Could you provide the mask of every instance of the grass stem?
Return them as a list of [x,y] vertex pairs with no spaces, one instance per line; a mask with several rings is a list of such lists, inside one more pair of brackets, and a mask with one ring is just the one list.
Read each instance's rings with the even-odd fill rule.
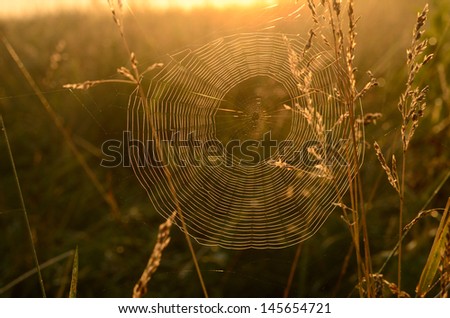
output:
[[[380,268],[377,272],[378,274],[382,273],[389,262],[398,250],[400,245],[400,244],[409,232],[412,227],[406,229],[404,229],[400,241],[398,241],[394,248],[393,248]],[[432,200],[441,189],[450,177],[450,170],[449,170],[446,175],[441,181],[435,189],[427,201],[422,207],[419,212],[424,211],[428,206],[431,202]]]
[[[135,81],[137,88],[137,92],[146,110],[150,110],[147,100],[147,96],[142,86],[141,79],[143,74],[139,71],[135,54],[131,50],[124,33],[124,25],[122,19],[122,5],[120,1],[118,1],[118,11],[115,10],[113,0],[108,0],[115,24],[117,26],[126,51],[130,57],[131,66],[134,74],[133,75],[127,70],[128,77]],[[170,192],[175,205],[175,209],[179,219],[181,222],[181,226],[191,254],[201,286],[204,296],[208,299],[208,294],[193,246],[179,201],[178,197],[171,173],[167,166],[163,164],[163,172],[167,180]],[[159,158],[164,158],[161,148],[160,140],[158,137],[158,133],[150,119],[149,124],[152,135],[155,142],[155,147]]]
[[[401,292],[402,265],[402,250],[403,230],[403,226],[404,204],[405,183],[406,171],[406,149],[403,150],[402,163],[401,182],[399,200],[400,200],[399,215],[399,230],[398,253],[398,268],[397,275],[398,273],[397,284],[398,290]],[[399,293],[399,298],[400,296],[401,293]]]
[[29,240],[32,251],[35,267],[37,272],[42,295],[45,299],[46,295],[45,288],[43,279],[35,246],[34,245],[33,236],[30,224],[26,207],[21,188],[19,179],[15,165],[14,159],[10,145],[5,125],[4,124],[3,117],[0,113],[0,122],[6,142],[7,149],[10,159],[20,199],[21,206],[23,213],[24,219],[26,224],[28,235]]
[[302,244],[298,244],[295,254],[294,259],[292,263],[290,271],[289,276],[286,287],[284,291],[283,297],[286,298],[288,297],[291,289],[296,269],[297,269],[298,263],[300,256],[302,248]]
[[49,115],[55,125],[62,135],[71,152],[72,152],[77,160],[96,189],[101,195],[105,202],[110,206],[113,217],[117,220],[120,220],[120,213],[118,205],[113,195],[107,191],[87,163],[83,155],[81,154],[72,138],[71,134],[65,126],[63,122],[53,109],[48,101],[27,69],[11,44],[6,37],[2,36],[2,41],[11,57],[16,64],[30,86]]

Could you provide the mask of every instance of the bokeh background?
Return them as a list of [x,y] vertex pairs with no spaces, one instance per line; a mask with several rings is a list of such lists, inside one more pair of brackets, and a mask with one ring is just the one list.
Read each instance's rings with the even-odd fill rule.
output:
[[[130,168],[101,168],[101,144],[108,139],[120,139],[126,127],[127,104],[132,88],[119,84],[104,84],[85,91],[64,90],[61,85],[93,79],[115,79],[118,66],[129,66],[129,58],[106,1],[81,1],[55,6],[56,1],[16,1],[0,5],[0,32],[13,46],[108,194],[118,204],[118,211],[112,210],[83,171],[61,134],[3,45],[0,45],[0,112],[4,119],[26,205],[48,296],[67,297],[70,280],[73,248],[79,247],[79,272],[78,293],[79,297],[129,297],[146,264],[156,239],[159,224],[165,221],[155,210]],[[380,85],[368,93],[363,100],[364,112],[380,112],[384,116],[366,128],[367,146],[364,163],[361,168],[374,270],[380,267],[397,241],[398,197],[388,183],[371,146],[376,139],[387,155],[400,152],[400,117],[396,104],[406,81],[405,51],[409,44],[417,13],[427,1],[417,0],[380,1],[372,0],[355,0],[356,12],[358,17],[357,60],[359,87],[365,85],[367,69],[378,78]],[[144,5],[151,1],[128,1],[124,9],[125,35],[142,68],[167,59],[168,55],[189,48],[196,48],[221,36],[262,30],[274,18],[290,13],[283,2],[275,9],[269,7],[280,1],[255,1],[247,6],[224,5],[225,1],[199,1],[192,7],[180,7],[177,1],[153,2],[153,6]],[[427,110],[411,145],[406,180],[406,220],[412,220],[428,200],[427,209],[444,207],[450,192],[449,180],[433,194],[450,169],[450,0],[429,0],[430,12],[426,35],[435,58],[420,74],[419,80],[430,87]],[[215,297],[280,297],[284,295],[297,248],[235,251],[193,244],[210,294]],[[350,233],[337,208],[318,233],[302,244],[289,293],[293,297],[338,297],[356,296],[357,273]],[[34,268],[32,254],[4,134],[0,138],[0,297],[40,297],[37,275],[26,275]],[[148,297],[201,297],[202,292],[184,236],[178,228],[172,228],[171,243],[164,252],[161,264],[150,283]],[[418,222],[405,240],[403,289],[412,295],[428,255],[439,220],[438,212]],[[275,32],[305,33],[311,23],[306,17],[277,24]],[[393,258],[382,273],[387,280],[396,282],[396,262]]]

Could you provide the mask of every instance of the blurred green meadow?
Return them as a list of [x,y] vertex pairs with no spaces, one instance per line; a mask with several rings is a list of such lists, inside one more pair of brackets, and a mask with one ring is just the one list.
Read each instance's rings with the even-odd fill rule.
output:
[[[65,89],[62,85],[97,79],[117,79],[116,68],[129,65],[129,58],[106,2],[88,11],[69,11],[16,18],[3,17],[0,21],[0,34],[10,42],[69,133],[76,146],[105,189],[106,195],[117,203],[118,210],[114,211],[90,180],[69,148],[67,143],[3,44],[0,45],[0,113],[3,117],[31,226],[33,238],[40,263],[47,295],[53,297],[68,297],[74,249],[79,248],[78,297],[129,297],[146,264],[155,242],[159,224],[164,221],[151,204],[144,190],[129,167],[105,168],[100,166],[102,143],[109,139],[121,139],[127,124],[127,104],[133,87],[116,83],[100,85],[85,91]],[[409,44],[417,13],[427,1],[356,1],[356,15],[359,15],[356,60],[360,88],[367,82],[366,71],[370,69],[380,84],[363,98],[364,113],[383,113],[376,123],[366,127],[367,149],[361,171],[374,271],[379,269],[398,240],[398,196],[389,184],[372,147],[376,139],[388,156],[401,152],[400,129],[401,118],[396,107],[407,76],[405,51]],[[426,34],[435,57],[420,73],[420,82],[430,87],[425,115],[413,139],[407,164],[405,222],[412,220],[426,204],[425,209],[442,209],[420,220],[409,233],[404,244],[403,290],[413,295],[439,223],[439,212],[444,208],[450,193],[450,117],[450,1],[429,0],[430,11]],[[214,10],[209,9],[157,11],[134,8],[124,18],[125,37],[142,67],[166,60],[169,54],[198,47],[222,36],[243,32],[259,31],[270,16],[262,8]],[[284,296],[297,247],[275,250],[250,250],[238,251],[202,246],[193,242],[210,297],[280,297]],[[301,244],[300,255],[289,293],[291,297],[338,297],[357,296],[357,271],[351,236],[337,208],[317,234]],[[0,134],[0,297],[41,297],[37,275],[29,272],[34,269],[33,258],[5,136]],[[163,254],[162,262],[149,284],[149,297],[199,297],[203,295],[184,236],[175,226],[171,232],[171,242]],[[301,33],[308,30],[309,22],[299,19],[280,26],[279,32]],[[382,274],[387,281],[396,282],[396,261],[393,257]]]

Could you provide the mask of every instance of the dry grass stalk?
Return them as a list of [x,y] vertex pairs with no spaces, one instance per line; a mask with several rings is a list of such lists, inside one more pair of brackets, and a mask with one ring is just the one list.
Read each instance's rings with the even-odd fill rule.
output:
[[402,170],[401,177],[402,181],[400,189],[399,232],[399,241],[398,274],[398,284],[400,289],[401,283],[401,274],[402,246],[401,242],[403,235],[403,216],[404,200],[407,152],[410,141],[413,136],[425,109],[426,103],[425,99],[428,88],[426,87],[421,89],[413,86],[416,76],[422,67],[432,59],[432,54],[426,55],[420,60],[422,55],[426,49],[428,44],[428,39],[420,40],[424,32],[422,29],[426,21],[428,12],[428,3],[418,15],[416,24],[413,30],[411,48],[407,50],[407,66],[409,70],[405,91],[400,97],[398,108],[402,115],[401,137],[403,150],[402,155]]
[[426,100],[427,86],[421,89],[414,85],[416,77],[421,68],[431,60],[433,56],[432,54],[424,55],[424,53],[427,48],[428,40],[422,40],[423,30],[427,17],[428,11],[428,4],[424,8],[418,15],[416,23],[413,29],[411,47],[406,50],[408,74],[405,90],[400,96],[398,104],[398,108],[402,116],[401,132],[402,150],[401,172],[400,177],[397,175],[395,158],[393,155],[392,170],[387,164],[383,156],[379,146],[375,141],[375,150],[382,167],[386,172],[389,181],[399,195],[400,206],[399,211],[399,230],[398,253],[398,289],[401,289],[402,250],[402,240],[404,236],[403,219],[406,167],[407,151],[411,140],[419,123],[419,120],[423,115],[426,105]]
[[333,124],[332,129],[333,129],[337,126],[342,125],[345,120],[348,119],[349,116],[349,112],[348,111],[340,115],[336,122]]
[[43,277],[41,273],[41,267],[39,262],[32,231],[24,198],[22,190],[17,172],[15,162],[11,148],[6,128],[3,119],[3,117],[0,113],[0,129],[3,133],[6,143],[7,150],[14,175],[18,193],[20,198],[21,207],[23,214],[24,219],[27,229],[29,241],[31,248],[35,267],[38,277],[39,283],[43,297],[46,298],[46,294],[44,282]]
[[387,280],[383,280],[383,281],[392,293],[393,295],[398,297],[401,298],[408,298],[412,297],[406,292],[401,290],[399,290],[398,286],[394,283],[388,282]]
[[312,41],[315,35],[316,35],[314,30],[312,29],[310,29],[308,33],[309,35],[307,43],[306,43],[302,53],[302,57],[306,57],[305,56],[308,51],[312,46]]
[[97,81],[87,81],[80,83],[73,83],[63,85],[63,88],[81,90],[85,90],[90,89],[90,88],[99,84],[103,83],[104,82],[100,80],[95,80]]
[[[63,88],[73,89],[80,90],[86,90],[91,88],[100,84],[115,83],[122,83],[127,84],[138,85],[140,79],[136,79],[135,75],[131,71],[125,67],[121,67],[117,69],[117,73],[126,79],[119,79],[97,80],[90,80],[80,83],[71,83],[63,85]],[[143,72],[139,75],[141,76],[146,73],[154,70],[155,69],[160,68],[164,65],[161,63],[155,63],[150,66]],[[131,58],[134,62],[133,64],[133,68],[137,67],[137,62],[135,58],[133,60],[134,53],[131,53]]]
[[295,254],[294,259],[291,266],[290,272],[285,290],[284,289],[283,297],[286,298],[288,297],[291,289],[295,274],[298,264],[298,262],[300,258],[302,248],[302,244],[301,243],[297,246]]
[[[123,76],[127,78],[131,81],[135,83],[137,82],[137,80],[131,72],[125,67],[121,67],[117,69],[117,72]],[[133,55],[134,57],[134,54]]]
[[124,37],[124,31],[122,21],[122,16],[123,4],[121,0],[117,0],[117,4],[118,10],[116,10],[114,1],[112,0],[108,0],[108,4],[109,4],[112,15],[114,22],[118,27],[119,30],[122,37],[123,39]]
[[312,106],[312,98],[308,98],[308,100],[311,100],[311,104],[306,107],[301,107],[300,105],[296,105],[298,109],[301,114],[306,120],[308,124],[312,127],[319,141],[324,141],[325,135],[325,128],[322,115]]
[[[312,127],[320,141],[324,141],[325,133],[325,128],[323,118],[314,106],[312,94],[313,94],[312,81],[313,83],[313,71],[307,66],[300,68],[298,67],[300,59],[297,53],[291,45],[288,38],[284,35],[284,40],[287,46],[289,63],[291,72],[296,79],[298,88],[306,102],[305,106],[296,103],[296,107],[301,114],[306,120],[308,124]],[[313,30],[310,30],[310,37],[303,51],[302,55],[304,55],[311,46],[312,38],[315,34]]]
[[[357,20],[354,14],[353,0],[349,0],[347,7],[348,22],[347,43],[344,44],[344,37],[340,21],[340,6],[333,6],[336,15],[337,25],[337,58],[340,58],[344,51],[344,45],[346,49],[345,60],[347,67],[347,76],[348,84],[344,84],[346,88],[342,95],[347,94],[346,99],[347,110],[350,115],[352,150],[349,159],[353,167],[350,167],[349,173],[350,177],[355,176],[350,180],[350,189],[351,205],[355,213],[354,219],[358,221],[355,225],[353,234],[354,241],[359,243],[355,246],[355,250],[357,257],[359,282],[365,280],[367,285],[367,296],[371,297],[375,296],[375,286],[372,276],[372,264],[367,226],[361,177],[359,173],[359,168],[358,147],[363,134],[356,120],[354,109],[358,94],[356,87],[355,73],[356,69],[353,65],[355,56],[356,42],[356,26]],[[362,235],[362,246],[359,245],[360,235],[360,231]],[[371,88],[371,85],[367,88]]]
[[341,8],[340,1],[333,0],[333,3],[329,0],[322,1],[322,5],[327,7],[328,13],[328,21],[331,28],[332,36],[333,36],[332,41],[334,45],[335,52],[336,56],[336,60],[340,60],[343,56],[342,51],[343,53],[344,47],[344,34],[342,28],[340,15],[341,13]]
[[378,82],[377,80],[369,70],[368,72],[367,72],[370,78],[369,82],[366,83],[366,84],[361,91],[359,91],[355,97],[355,100],[362,98],[367,92],[373,88],[373,87],[378,86]]
[[356,94],[356,87],[355,72],[356,70],[353,65],[354,60],[355,56],[356,40],[356,20],[354,16],[353,2],[354,1],[350,0],[348,4],[349,29],[348,34],[348,40],[346,56],[346,64],[347,64],[350,86],[350,92],[353,96],[354,100],[358,94]]
[[[388,296],[385,292],[389,292],[393,295],[400,298],[409,298],[411,297],[407,292],[399,290],[398,286],[394,283],[390,282],[384,278],[382,274],[371,274],[371,278],[373,279],[375,290],[375,294],[373,295],[377,298],[385,297]],[[366,288],[361,288],[365,286],[360,284],[358,287],[363,289],[363,292],[366,293],[365,289]]]
[[148,261],[147,265],[142,274],[139,280],[135,285],[133,291],[133,298],[140,298],[146,294],[148,290],[147,286],[152,276],[156,271],[160,264],[163,252],[170,242],[170,230],[174,221],[177,212],[173,212],[171,216],[163,223],[159,226],[159,230],[156,243],[154,247],[153,251]]
[[443,100],[448,104],[446,105],[450,105],[450,90],[448,82],[446,77],[446,73],[444,64],[440,63],[437,68],[439,77],[440,84],[442,92],[442,96]]
[[[308,4],[316,29],[315,34],[334,52],[336,65],[341,66],[342,72],[339,77],[339,82],[334,89],[334,95],[346,108],[346,112],[334,125],[340,125],[345,119],[349,121],[351,145],[347,152],[348,169],[349,189],[351,205],[352,221],[349,225],[355,247],[358,269],[358,280],[360,284],[364,279],[367,283],[367,296],[371,297],[374,293],[373,280],[371,276],[372,269],[364,207],[364,201],[361,180],[358,170],[360,165],[358,154],[363,133],[361,129],[361,121],[358,121],[354,111],[355,101],[361,97],[377,83],[371,75],[371,79],[359,93],[356,88],[355,69],[353,65],[355,56],[356,40],[356,24],[357,20],[354,15],[353,1],[349,0],[347,6],[347,12],[349,24],[344,34],[343,19],[342,14],[343,10],[341,0],[321,0],[320,3],[325,11],[319,16],[318,9],[313,0],[309,0]],[[320,26],[320,21],[326,21],[329,26],[328,30]],[[311,117],[311,110],[305,109],[303,117]],[[362,231],[362,245],[360,244]]]
[[[433,244],[422,272],[418,283],[416,287],[416,295],[419,297],[425,297],[433,288],[439,284],[439,280],[434,283],[437,271],[438,273],[441,268],[441,274],[444,269],[443,264],[443,260],[447,252],[450,236],[449,234],[450,230],[450,219],[449,215],[450,207],[450,197],[449,197],[434,238]],[[440,294],[444,294],[448,287],[448,284],[442,286],[442,290]],[[443,278],[448,280],[448,277]]]
[[303,81],[304,74],[305,70],[301,70],[298,68],[299,62],[299,58],[296,52],[290,43],[289,39],[284,35],[283,34],[283,39],[286,44],[288,53],[289,64],[291,72],[295,78],[299,81]]
[[312,18],[315,24],[319,24],[319,22],[318,18],[315,4],[313,0],[308,0],[308,7],[310,10],[312,14]]
[[[137,95],[145,109],[149,109],[148,104],[147,97],[141,82],[142,77],[145,73],[163,65],[160,63],[156,63],[151,66],[141,73],[138,68],[138,62],[135,53],[131,51],[124,33],[124,29],[122,19],[122,14],[123,4],[121,0],[117,0],[117,5],[118,11],[116,11],[116,6],[114,0],[107,0],[110,6],[114,21],[118,28],[126,50],[129,53],[132,72],[128,69],[124,67],[118,69],[119,74],[125,76],[126,80],[115,79],[111,80],[89,81],[79,84],[68,84],[67,88],[85,89],[98,84],[111,82],[118,83],[126,83],[135,85]],[[205,298],[209,296],[208,295],[201,271],[200,270],[198,262],[184,218],[172,178],[172,176],[166,165],[163,165],[163,172],[168,182],[169,186],[180,222],[194,263]],[[160,140],[159,140],[157,131],[153,125],[151,120],[149,120],[150,130],[155,142],[155,148],[158,156],[162,158]]]
[[394,189],[396,189],[398,193],[399,189],[399,179],[397,171],[397,163],[395,155],[393,153],[391,161],[392,173],[393,180],[395,184]]
[[374,142],[374,148],[378,159],[383,169],[386,173],[389,182],[394,189],[399,193],[400,189],[399,181],[398,178],[397,173],[395,156],[393,156],[391,164],[392,168],[388,165],[382,152],[380,147],[377,142]]
[[404,232],[406,232],[410,231],[413,226],[421,219],[425,217],[433,214],[438,212],[439,210],[443,210],[441,209],[431,209],[429,210],[424,210],[419,212],[418,214],[411,222],[404,226]]
[[376,121],[383,116],[382,115],[381,113],[366,113],[363,118],[359,118],[356,120],[358,124],[362,124],[362,125],[366,126],[370,124],[376,124]]
[[443,298],[448,298],[449,295],[448,292],[450,284],[450,224],[446,236],[446,241],[445,246],[442,252],[441,259],[441,264],[439,268],[441,277],[440,276],[440,281],[441,289],[440,296]]
[[425,99],[428,88],[427,86],[421,89],[413,86],[417,75],[421,68],[431,60],[434,54],[423,55],[428,46],[428,39],[421,39],[424,32],[422,29],[426,22],[428,11],[428,5],[426,5],[421,13],[418,14],[417,20],[413,32],[411,47],[406,52],[407,57],[408,77],[406,84],[405,90],[400,97],[398,105],[398,108],[402,115],[403,123],[401,128],[403,148],[408,149],[410,141],[414,134],[419,122],[419,120],[423,115],[426,105]]
[[340,0],[333,0],[333,9],[336,13],[338,17],[340,14],[341,9],[341,5],[342,1]]
[[100,194],[105,202],[110,206],[112,215],[115,219],[120,221],[120,209],[112,192],[107,191],[87,162],[83,155],[79,150],[75,143],[71,133],[66,127],[63,121],[54,110],[48,100],[42,92],[38,85],[25,66],[17,53],[6,37],[2,37],[2,40],[8,52],[18,67],[24,77],[38,98],[40,102],[56,127],[63,137],[68,147],[90,180],[93,185]]

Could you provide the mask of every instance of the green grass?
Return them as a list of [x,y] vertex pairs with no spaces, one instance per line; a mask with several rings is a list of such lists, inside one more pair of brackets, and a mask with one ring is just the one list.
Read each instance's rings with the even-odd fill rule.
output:
[[[118,203],[121,215],[120,223],[83,170],[58,129],[4,47],[0,45],[0,113],[3,117],[22,190],[22,197],[18,192],[4,137],[0,136],[0,226],[1,230],[0,288],[2,297],[40,297],[42,293],[35,275],[23,280],[5,290],[1,288],[35,267],[20,199],[24,199],[36,251],[41,264],[52,261],[41,270],[47,296],[69,296],[73,257],[55,258],[78,247],[77,297],[130,297],[153,248],[159,224],[164,221],[153,208],[130,168],[105,169],[100,167],[100,146],[107,139],[120,137],[126,126],[126,113],[130,88],[125,85],[111,84],[95,87],[87,91],[70,91],[62,88],[63,84],[93,79],[115,79],[117,66],[128,65],[129,60],[109,11],[90,13],[69,13],[16,20],[0,20],[0,29],[13,46],[97,178]],[[383,85],[368,92],[363,101],[365,112],[381,112],[384,116],[365,130],[368,144],[378,141],[387,157],[401,154],[400,131],[401,118],[396,107],[406,79],[405,58],[417,12],[422,9],[424,1],[405,1],[391,3],[389,9],[370,0],[364,6],[356,0],[356,15],[361,17],[358,26],[356,61],[358,79],[365,78],[365,71],[370,69]],[[412,220],[431,197],[426,209],[445,207],[450,189],[449,180],[440,185],[450,169],[450,126],[445,123],[450,114],[450,101],[445,96],[438,74],[438,67],[450,83],[450,67],[449,0],[431,3],[427,35],[437,41],[429,50],[437,53],[434,59],[419,75],[419,81],[430,86],[427,110],[409,149],[405,191],[405,220]],[[257,29],[262,16],[250,11],[209,12],[205,11],[157,13],[135,11],[135,15],[126,16],[126,36],[141,64],[147,66],[168,58],[165,54],[200,46],[220,36]],[[193,242],[210,296],[259,297],[282,297],[297,249],[233,251],[201,246]],[[351,236],[337,209],[318,233],[303,244],[290,295],[296,297],[358,296],[355,252],[350,254],[348,266],[341,278],[341,271],[351,244]],[[361,172],[374,271],[379,269],[398,240],[398,196],[388,183],[372,148],[368,149]],[[176,227],[171,230],[171,242],[164,252],[161,264],[150,283],[148,296],[169,297],[203,296],[183,234]],[[434,239],[433,235],[439,224],[438,213],[420,220],[406,236],[404,244],[402,289],[413,295]],[[397,275],[396,261],[393,257],[383,272],[385,279],[396,283]],[[56,68],[50,68],[50,60],[61,40],[65,46],[59,53],[61,60]],[[286,33],[306,29],[300,22],[281,26]]]

